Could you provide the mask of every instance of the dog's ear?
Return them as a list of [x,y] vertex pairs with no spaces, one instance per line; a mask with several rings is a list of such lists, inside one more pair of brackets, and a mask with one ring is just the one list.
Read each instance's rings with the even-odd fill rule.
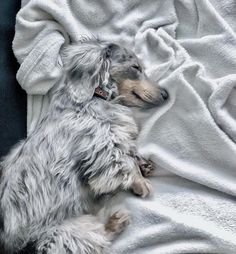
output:
[[92,98],[94,94],[95,88],[102,82],[106,82],[109,78],[109,60],[106,56],[106,52],[100,44],[96,43],[83,43],[71,45],[64,49],[62,56],[65,71],[66,75],[66,85],[70,92],[72,99],[79,103],[81,103]]

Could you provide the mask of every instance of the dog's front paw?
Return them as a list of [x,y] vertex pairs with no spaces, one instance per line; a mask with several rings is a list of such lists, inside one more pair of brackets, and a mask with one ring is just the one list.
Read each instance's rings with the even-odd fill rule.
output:
[[152,193],[152,186],[150,181],[144,178],[140,177],[141,178],[136,179],[133,183],[131,187],[134,194],[135,194],[142,197],[143,198],[147,197],[148,196]]
[[143,158],[139,157],[137,157],[138,164],[141,172],[144,177],[149,177],[154,175],[155,167],[154,163],[150,160],[147,160]]
[[124,231],[124,230],[130,223],[130,218],[129,214],[125,209],[124,211],[120,210],[120,211],[115,212],[109,219],[106,225],[105,226],[106,231],[111,233],[114,234],[119,234]]

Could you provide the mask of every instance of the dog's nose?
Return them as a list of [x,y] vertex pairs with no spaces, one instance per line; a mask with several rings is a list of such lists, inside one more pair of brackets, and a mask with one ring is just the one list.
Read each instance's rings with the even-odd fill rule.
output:
[[169,96],[167,91],[165,89],[161,89],[161,95],[163,99],[163,100],[167,100]]

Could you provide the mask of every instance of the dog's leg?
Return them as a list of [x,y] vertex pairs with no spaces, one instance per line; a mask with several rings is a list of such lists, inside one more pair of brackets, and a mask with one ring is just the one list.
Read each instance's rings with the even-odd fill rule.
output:
[[149,180],[143,177],[136,159],[134,155],[127,155],[121,157],[120,161],[111,164],[110,167],[106,167],[104,173],[100,174],[95,177],[90,178],[88,183],[90,187],[91,191],[92,191],[97,195],[111,193],[120,189],[127,190],[131,190],[137,195],[144,197],[148,196],[151,192],[152,188]]
[[123,171],[123,175],[122,184],[124,189],[129,189],[133,191],[133,193],[144,198],[150,195],[152,191],[152,189],[151,182],[142,175],[139,165],[135,156],[130,156],[126,158],[126,166],[127,166],[131,169],[128,173],[124,172]]
[[[129,188],[133,191],[133,193],[143,198],[147,197],[148,196],[152,193],[152,187],[151,183],[148,179],[144,178],[151,173],[148,173],[148,171],[152,171],[151,169],[144,160],[137,156],[135,152],[129,157],[126,160],[131,162],[127,163],[130,165],[132,169],[129,175],[128,176],[128,181],[130,184]],[[141,164],[143,164],[143,167],[141,167]]]
[[109,248],[111,241],[115,239],[116,236],[122,232],[129,223],[130,219],[128,213],[125,211],[119,211],[110,216],[110,217],[105,225],[100,222],[96,216],[88,215],[84,215],[80,217],[65,221],[63,224],[53,227],[47,230],[43,233],[38,241],[37,248],[37,253],[41,254],[100,254],[109,253]]

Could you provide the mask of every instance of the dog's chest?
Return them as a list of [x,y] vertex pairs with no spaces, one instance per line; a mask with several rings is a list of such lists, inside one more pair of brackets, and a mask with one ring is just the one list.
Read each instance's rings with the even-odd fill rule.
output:
[[73,138],[73,142],[77,141],[76,142],[77,151],[81,153],[81,150],[85,151],[86,149],[86,154],[96,157],[104,151],[104,153],[108,153],[105,151],[117,148],[121,149],[123,153],[128,153],[132,150],[135,145],[135,141],[137,137],[138,133],[138,129],[134,119],[131,112],[128,108],[121,105],[115,104],[111,104],[108,102],[101,100],[92,101],[84,110],[77,119],[77,123],[74,124],[77,138]]
[[128,108],[118,104],[111,104],[107,102],[100,102],[100,110],[99,111],[99,107],[96,107],[98,117],[98,121],[101,121],[102,125],[106,125],[106,127],[109,131],[109,135],[113,136],[114,139],[116,139],[116,142],[122,142],[136,139],[138,134],[138,129],[135,121],[132,114],[132,111]]

